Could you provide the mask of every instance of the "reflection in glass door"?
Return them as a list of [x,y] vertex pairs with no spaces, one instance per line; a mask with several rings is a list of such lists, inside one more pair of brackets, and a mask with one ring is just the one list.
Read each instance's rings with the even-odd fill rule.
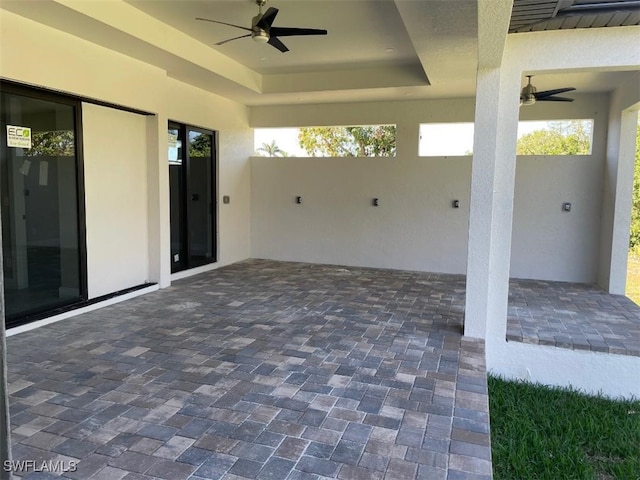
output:
[[169,162],[171,233],[171,257],[172,273],[216,261],[215,202],[215,137],[213,132],[174,123],[170,123],[168,128],[169,142],[168,158]]
[[77,125],[79,121],[79,106],[77,101],[3,84],[0,96],[2,139],[0,146],[0,182],[4,287],[7,325],[13,325],[27,321],[30,316],[85,299],[84,263],[80,235]]
[[170,126],[168,131],[169,139],[169,170],[170,192],[170,221],[171,243],[171,271],[176,272],[187,268],[186,240],[186,228],[185,182],[186,178],[185,171],[185,163],[183,160],[183,128]]

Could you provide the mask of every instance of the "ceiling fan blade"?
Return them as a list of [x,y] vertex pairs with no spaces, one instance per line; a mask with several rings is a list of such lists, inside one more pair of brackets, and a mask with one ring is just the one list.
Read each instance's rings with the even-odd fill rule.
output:
[[290,50],[279,40],[279,39],[274,36],[271,36],[268,42],[271,45],[279,50],[283,53],[284,53]]
[[267,8],[267,10],[256,24],[256,26],[268,32],[279,10],[273,7]]
[[567,102],[572,102],[575,100],[573,99],[574,98],[549,96],[550,97],[536,98],[536,101],[548,101]]
[[270,35],[279,37],[284,36],[293,36],[316,35],[327,35],[327,30],[316,29],[306,28],[299,28],[277,27],[273,27],[269,31]]
[[535,93],[536,98],[539,99],[553,95],[561,93],[565,93],[567,92],[576,90],[575,88],[571,87],[566,87],[568,88],[563,88],[557,89],[538,92]]
[[214,44],[218,46],[221,45],[222,45],[234,40],[241,39],[239,38],[251,37],[252,34],[247,34],[245,35],[244,35],[232,38],[216,43]]
[[196,20],[205,21],[220,24],[242,29],[247,31],[252,32],[252,29],[245,27],[233,24],[223,22],[204,18],[196,18]]

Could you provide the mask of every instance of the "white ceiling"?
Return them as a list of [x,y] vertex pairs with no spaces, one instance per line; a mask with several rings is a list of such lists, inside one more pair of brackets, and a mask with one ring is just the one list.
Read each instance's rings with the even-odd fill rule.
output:
[[[252,17],[259,12],[254,0],[185,0],[179,1],[125,0],[139,10],[177,28],[202,43],[265,77],[262,95],[242,95],[241,101],[252,105],[270,103],[320,103],[324,102],[450,96],[453,88],[458,88],[457,96],[473,95],[475,80],[473,76],[475,61],[475,0],[431,0],[427,1],[357,0],[269,0],[263,11],[272,6],[279,11],[273,26],[327,29],[327,36],[289,37],[281,39],[291,51],[284,53],[267,44],[259,44],[244,38],[219,46],[214,43],[247,33],[237,28],[194,20],[199,17],[250,27]],[[460,9],[470,14],[469,23],[473,30],[457,51],[459,60],[449,56],[449,68],[459,64],[470,66],[471,77],[440,88],[429,88],[429,75],[416,50],[416,36],[423,37],[437,29],[439,34],[450,38],[464,38],[458,28]],[[434,25],[435,13],[449,18]],[[437,68],[435,60],[428,70]],[[435,42],[428,50],[436,51]],[[400,12],[405,12],[405,22]]]
[[[197,40],[261,74],[305,72],[320,69],[384,65],[390,67],[395,65],[418,62],[414,49],[393,1],[367,0],[338,0],[308,1],[276,0],[268,2],[263,11],[270,7],[278,8],[279,12],[273,24],[277,27],[297,27],[327,29],[329,35],[307,37],[301,36],[282,38],[283,42],[290,48],[290,52],[282,53],[270,45],[256,44],[249,38],[240,39],[217,47],[216,42],[249,33],[236,28],[212,23],[196,21],[197,16],[251,28],[251,18],[258,13],[258,6],[250,0],[201,1],[197,0],[172,1],[126,0],[133,6],[185,32]],[[352,42],[353,37],[360,39],[356,44]]]
[[[246,37],[217,47],[214,43],[248,33],[233,27],[194,20],[199,17],[250,27],[252,18],[259,10],[253,0],[63,0],[2,0],[0,7],[160,67],[173,77],[248,105],[343,102],[374,100],[405,100],[427,98],[470,97],[475,94],[477,51],[477,0],[270,0],[264,8],[273,7],[280,9],[273,26],[327,29],[327,36],[281,37],[291,51],[283,54],[268,44],[259,44]],[[621,74],[610,72],[554,75],[538,75],[534,82],[540,90],[572,85],[582,92],[612,90],[618,82]]]

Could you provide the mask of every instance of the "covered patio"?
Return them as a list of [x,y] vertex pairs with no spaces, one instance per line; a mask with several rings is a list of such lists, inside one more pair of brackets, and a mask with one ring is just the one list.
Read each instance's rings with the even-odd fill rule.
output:
[[[172,287],[8,338],[9,385],[14,460],[80,462],[63,476],[80,479],[217,478],[299,479],[491,478],[491,464],[488,403],[483,341],[462,336],[464,285],[463,276],[258,260],[249,260],[173,283]],[[50,478],[42,473],[29,473],[22,478]]]
[[[77,471],[68,471],[63,477],[82,479],[215,478],[299,479],[418,478],[491,478],[491,459],[484,342],[462,336],[465,276],[251,259],[173,283],[172,287],[8,338],[9,385],[14,460],[77,462]],[[586,285],[525,280],[511,280],[507,340],[614,355],[639,356],[640,307],[624,297],[610,295]],[[23,478],[50,478],[42,473],[22,471]]]
[[[530,19],[530,0],[287,2],[279,20],[332,32],[319,38],[294,39],[289,54],[245,40],[227,44],[224,28],[248,24],[265,1],[139,1],[85,2],[54,0],[38,3],[7,0],[0,6],[0,85],[3,95],[3,179],[3,288],[19,296],[40,280],[37,249],[45,246],[55,257],[45,320],[77,300],[89,306],[141,288],[158,291],[7,338],[0,327],[0,461],[10,460],[8,430],[12,431],[17,475],[45,479],[54,472],[25,472],[37,459],[63,461],[69,478],[288,478],[490,478],[491,472],[486,370],[510,377],[604,392],[612,396],[640,396],[637,309],[603,293],[543,283],[509,284],[510,277],[598,284],[606,293],[624,293],[636,131],[640,104],[640,50],[635,49],[640,21],[636,1],[551,0]],[[396,131],[396,157],[254,157],[256,129],[389,125]],[[588,154],[517,155],[520,122],[590,121],[592,142]],[[440,124],[472,124],[470,150],[421,154],[422,127]],[[19,130],[34,139],[64,132],[69,141],[55,168],[49,152],[16,135]],[[206,175],[192,168],[187,131],[207,136]],[[569,90],[571,99],[547,104],[524,88],[531,76],[537,91]],[[15,325],[34,320],[25,301]],[[11,394],[11,427],[6,409]]]

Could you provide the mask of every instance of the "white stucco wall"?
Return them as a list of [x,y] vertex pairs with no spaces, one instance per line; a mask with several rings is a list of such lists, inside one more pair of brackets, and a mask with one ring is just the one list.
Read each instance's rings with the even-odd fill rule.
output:
[[[516,171],[510,277],[592,283],[596,281],[598,263],[601,199],[602,158],[587,156],[519,156],[516,162]],[[572,204],[570,212],[562,211],[564,201]]]
[[[465,273],[470,171],[470,157],[418,157],[419,124],[430,122],[464,122],[473,118],[473,99],[446,100],[306,106],[255,107],[251,109],[251,127],[388,124],[397,124],[397,156],[393,158],[297,158],[252,158],[251,185],[251,233],[253,257],[337,264],[420,270],[451,273]],[[302,205],[294,204],[294,198],[300,194],[304,199]],[[460,200],[460,209],[451,208],[453,199]],[[372,198],[379,198],[379,207],[372,206]]]
[[[447,158],[421,158],[410,161],[390,158],[341,158],[337,159],[315,158],[252,158],[252,256],[271,259],[455,273],[464,273],[468,215],[468,187],[470,179],[470,157],[451,157]],[[453,199],[459,199],[461,208],[452,208]],[[293,200],[299,195],[303,197],[303,203],[299,205]],[[373,198],[379,198],[379,207],[372,206]]]
[[[471,157],[417,157],[419,123],[473,121],[472,99],[397,102],[343,106],[252,108],[252,125],[257,126],[294,126],[336,124],[361,124],[371,118],[370,123],[394,123],[398,125],[397,158],[253,158],[251,165],[251,222],[252,256],[271,259],[419,270],[449,273],[466,273]],[[521,111],[522,120],[594,118],[596,122],[592,156],[522,156],[517,159],[511,275],[515,277],[594,283],[597,272],[602,180],[605,147],[608,95],[578,95],[572,104],[540,104]],[[571,213],[562,212],[561,205],[566,201],[574,204]],[[304,198],[302,206],[295,204],[294,198],[300,194]],[[460,199],[460,209],[452,209],[451,201]],[[371,206],[372,198],[379,198],[380,207]]]
[[[600,252],[602,181],[605,158],[609,95],[605,93],[591,95],[571,92],[571,97],[576,100],[570,104],[550,102],[520,108],[520,121],[590,119],[594,121],[591,155],[571,156],[517,156],[516,167],[510,277],[593,283],[597,281]],[[571,212],[564,212],[561,207],[564,202],[572,203]]]
[[601,393],[613,398],[638,398],[640,394],[640,357],[634,356],[618,355],[529,344],[518,342],[496,342],[491,349],[487,349],[487,358],[489,373],[507,378],[522,380],[553,386],[569,386],[594,395]]
[[[0,9],[0,75],[5,79],[148,112],[151,116],[143,117],[109,108],[86,104],[87,228],[89,294],[91,298],[149,281],[166,288],[171,282],[169,251],[169,190],[167,156],[167,123],[169,119],[218,131],[219,140],[218,197],[230,194],[232,201],[228,206],[218,202],[219,261],[206,269],[245,259],[250,255],[249,186],[250,176],[249,157],[253,149],[253,136],[248,124],[248,109],[244,106],[175,80],[163,70],[81,39]],[[126,175],[129,191],[117,198],[110,198],[113,192],[108,183]],[[127,232],[109,242],[107,221],[119,223]],[[109,153],[117,148],[121,155],[114,159]],[[115,141],[109,141],[109,133],[117,136]],[[122,212],[126,203],[130,211]],[[107,169],[109,162],[116,169]]]
[[90,104],[82,103],[84,154],[88,294],[90,299],[130,287],[142,284],[149,281],[148,259],[146,140],[146,120],[144,116]]

